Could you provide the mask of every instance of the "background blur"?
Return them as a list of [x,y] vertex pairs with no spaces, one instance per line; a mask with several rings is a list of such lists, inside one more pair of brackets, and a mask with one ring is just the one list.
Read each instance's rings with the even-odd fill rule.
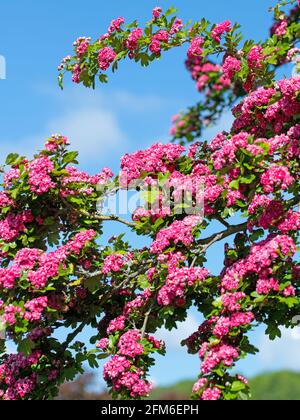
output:
[[[249,2],[237,0],[161,0],[159,4],[155,1],[125,0],[104,1],[54,0],[16,0],[9,2],[2,2],[0,32],[1,47],[0,54],[5,57],[7,65],[7,80],[0,80],[0,89],[2,100],[0,104],[0,139],[1,143],[0,162],[3,162],[8,152],[18,152],[28,156],[41,147],[46,137],[54,133],[60,133],[68,136],[74,149],[79,150],[81,167],[96,174],[103,166],[109,166],[117,173],[120,158],[124,153],[147,147],[155,141],[167,142],[171,116],[197,101],[198,93],[184,66],[184,50],[172,51],[146,70],[130,62],[122,63],[118,72],[112,76],[108,85],[99,86],[95,92],[67,83],[62,93],[57,86],[57,67],[62,57],[70,53],[73,41],[79,36],[91,36],[95,38],[106,31],[109,23],[114,18],[124,16],[127,22],[137,18],[142,23],[150,19],[152,8],[159,5],[165,8],[173,5],[180,10],[180,16],[186,19],[200,20],[203,16],[215,23],[227,19],[240,22],[246,38],[262,39],[266,36],[271,25],[271,16],[267,11],[273,0],[253,0]],[[264,329],[260,328],[253,335],[253,341],[261,351],[258,356],[250,358],[238,366],[239,372],[251,377],[266,371],[287,369],[296,371],[300,369],[300,331],[282,331],[283,338],[272,343],[264,336]],[[159,333],[160,338],[167,338],[168,356],[163,360],[159,359],[152,371],[153,380],[161,387],[183,380],[196,378],[199,371],[199,359],[188,355],[179,345],[180,341],[198,328],[202,318],[193,310],[187,320],[175,333]],[[210,252],[210,264],[208,268],[214,273],[218,273],[223,263],[222,243]],[[227,113],[216,128],[207,130],[204,137],[209,140],[219,131],[229,128],[232,120],[231,114]],[[104,240],[115,232],[109,227]],[[87,341],[87,331],[82,338]],[[187,391],[178,392],[182,396]]]

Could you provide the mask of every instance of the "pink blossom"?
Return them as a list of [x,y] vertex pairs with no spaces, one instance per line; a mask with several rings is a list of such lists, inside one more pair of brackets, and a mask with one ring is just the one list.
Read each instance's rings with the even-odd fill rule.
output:
[[283,19],[279,21],[272,27],[272,34],[275,34],[280,37],[285,35],[287,31],[288,23],[286,19]]
[[248,54],[247,58],[248,60],[248,64],[251,69],[256,68],[261,68],[264,57],[263,50],[261,46],[254,46],[252,48]]
[[55,134],[49,139],[48,139],[45,145],[45,149],[50,152],[56,152],[59,148],[61,146],[65,146],[70,144],[67,138],[67,137],[59,135],[60,134]]
[[104,351],[106,351],[109,345],[109,339],[105,338],[102,339],[98,342],[97,347],[98,348]]
[[118,343],[119,353],[119,354],[133,358],[137,356],[142,355],[145,351],[143,346],[138,342],[142,339],[140,331],[136,330],[129,330],[129,331],[122,335]]
[[153,54],[158,55],[161,53],[161,45],[160,41],[156,39],[152,39],[151,43],[149,47],[150,52]]
[[201,395],[201,400],[206,401],[215,401],[220,400],[221,396],[222,396],[222,392],[219,388],[215,387],[213,388],[209,388],[203,392],[202,397]]
[[181,19],[177,18],[176,18],[174,22],[170,31],[170,35],[174,35],[178,33],[184,26]]
[[123,156],[121,160],[121,167],[122,171],[120,175],[119,181],[122,187],[128,186],[133,180],[139,179],[144,172],[155,174],[161,172],[167,172],[170,167],[181,155],[186,150],[183,146],[172,144],[155,144],[148,149]]
[[288,167],[284,166],[274,165],[261,176],[261,182],[265,193],[270,193],[274,192],[275,188],[279,188],[283,190],[287,190],[290,185],[294,182],[294,178],[290,174]]
[[14,201],[9,197],[7,193],[3,192],[1,192],[0,195],[0,208],[8,207],[13,206],[14,206]]
[[187,55],[189,56],[187,57],[191,59],[194,57],[201,56],[203,52],[203,49],[200,47],[202,47],[204,43],[204,39],[201,37],[197,37],[193,39],[192,39],[190,47],[189,47]]
[[105,71],[106,70],[110,67],[110,65],[115,59],[117,55],[115,51],[111,48],[109,47],[105,47],[100,50],[98,56],[98,61],[100,69]]
[[227,20],[223,22],[216,25],[212,31],[212,38],[218,43],[220,43],[221,39],[221,36],[226,32],[230,32],[232,29],[232,25],[231,21]]
[[54,169],[54,165],[52,161],[46,156],[41,156],[28,163],[26,167],[29,173],[29,184],[32,192],[38,195],[46,194],[50,190],[56,187],[56,185],[52,180],[50,175]]
[[109,256],[104,260],[104,265],[102,269],[102,271],[104,274],[108,274],[112,272],[116,272],[120,271],[124,264],[124,256],[119,254],[113,254]]
[[46,297],[39,297],[41,298],[34,299],[26,303],[25,303],[24,307],[27,311],[25,313],[24,318],[30,322],[38,321],[41,320],[42,314],[44,310],[48,305],[48,298]]
[[107,334],[110,334],[115,332],[124,330],[125,327],[126,317],[122,315],[111,321],[107,330]]
[[241,61],[236,58],[232,56],[228,56],[225,60],[223,66],[224,75],[230,79],[232,79],[236,73],[238,73],[241,69]]
[[109,27],[108,32],[110,35],[114,33],[115,32],[119,32],[121,29],[121,24],[122,26],[125,22],[125,21],[124,17],[120,17],[112,21]]
[[134,28],[130,34],[125,42],[125,46],[130,50],[133,51],[137,49],[139,40],[143,35],[143,30],[140,28]]
[[161,15],[162,11],[162,8],[160,7],[155,7],[152,12],[153,18],[154,20],[158,19]]
[[114,355],[112,358],[104,367],[104,374],[103,372],[104,379],[108,379],[113,380],[120,376],[123,373],[130,368],[131,365],[129,361],[123,356]]
[[17,214],[9,213],[7,217],[0,221],[0,238],[6,242],[10,242],[14,239],[19,236],[20,233],[26,231],[26,223],[32,223],[34,219],[30,210],[25,211]]

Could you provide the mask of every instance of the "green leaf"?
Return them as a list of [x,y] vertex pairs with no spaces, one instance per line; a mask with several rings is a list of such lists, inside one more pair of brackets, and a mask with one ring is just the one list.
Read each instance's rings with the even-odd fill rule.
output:
[[231,391],[232,390],[234,392],[239,392],[245,390],[246,386],[243,382],[239,381],[236,381],[232,383]]
[[35,347],[34,341],[33,343],[30,339],[24,339],[18,346],[18,352],[22,353],[26,356],[29,356],[32,352]]
[[67,153],[66,153],[64,157],[63,158],[63,163],[66,164],[73,163],[77,163],[76,159],[77,159],[78,156],[78,152],[72,151]]
[[251,174],[244,177],[241,177],[239,180],[241,184],[251,184],[256,178],[257,177],[253,174]]
[[58,84],[62,91],[64,89],[63,82],[63,73],[60,73],[58,77]]
[[18,160],[19,156],[17,153],[12,153],[8,155],[6,159],[6,165],[12,165]]
[[99,277],[95,277],[87,279],[84,282],[84,286],[92,293],[99,289],[100,285],[100,282],[101,278]]
[[237,180],[233,180],[229,185],[230,188],[233,189],[238,190],[239,188],[239,181]]
[[172,15],[177,13],[178,11],[176,8],[172,7],[171,7],[165,12],[165,16],[167,16]]
[[267,329],[266,332],[267,335],[269,336],[270,340],[274,341],[277,338],[281,338],[282,334],[278,326],[274,324],[270,324]]

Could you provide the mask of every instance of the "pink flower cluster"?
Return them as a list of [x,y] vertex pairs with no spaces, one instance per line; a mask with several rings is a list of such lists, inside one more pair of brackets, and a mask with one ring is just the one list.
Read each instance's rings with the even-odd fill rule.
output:
[[217,322],[213,331],[214,335],[219,338],[223,338],[228,335],[231,330],[235,328],[237,328],[241,326],[246,326],[251,323],[254,319],[254,317],[253,313],[249,312],[244,313],[242,312],[237,312],[235,313],[229,317],[221,317]]
[[231,80],[235,75],[237,73],[241,70],[241,61],[239,60],[235,57],[231,56],[227,56],[222,67],[223,67],[223,70],[226,77]]
[[239,357],[239,352],[236,348],[223,343],[211,347],[208,343],[204,343],[199,353],[200,358],[204,360],[201,367],[202,374],[207,374],[211,372],[222,363],[225,367],[231,367],[234,363]]
[[66,146],[70,144],[67,137],[59,135],[60,134],[55,134],[46,142],[45,147],[45,149],[50,152],[54,152],[58,151],[60,147],[62,147]]
[[129,330],[129,331],[122,335],[118,343],[119,352],[118,352],[120,355],[129,357],[134,359],[134,358],[143,354],[145,350],[143,346],[140,343],[141,338],[142,340],[142,336],[139,330]]
[[[297,115],[300,111],[300,104],[297,98],[297,94],[300,90],[300,75],[289,79],[284,79],[276,83],[275,88],[268,88],[262,87],[252,93],[240,104],[234,108],[233,112],[236,117],[233,127],[234,131],[246,130],[258,136],[265,135],[271,125],[275,134],[281,134],[285,123],[292,121],[294,115]],[[270,100],[273,99],[273,104]],[[292,135],[293,131],[289,133]]]
[[124,356],[115,355],[104,367],[104,379],[109,382],[112,386],[114,391],[119,392],[124,389],[129,393],[132,398],[143,397],[147,396],[152,389],[152,385],[147,381],[143,380],[143,372],[139,369],[133,368],[130,361]]
[[204,391],[201,397],[201,400],[206,401],[217,401],[221,399],[222,393],[221,389],[220,389],[216,387],[212,387],[214,388],[209,388]]
[[259,279],[266,278],[266,273],[273,270],[265,270],[270,268],[275,260],[282,256],[287,257],[294,255],[296,251],[296,247],[293,239],[288,236],[282,235],[272,236],[256,245],[252,247],[249,256],[235,263],[225,271],[222,280],[222,286],[225,291],[232,291],[239,288],[241,279],[253,273],[258,275]]
[[21,307],[10,304],[4,307],[4,305],[2,301],[0,299],[0,311],[4,308],[4,312],[2,316],[2,321],[3,321],[8,325],[12,326],[15,325],[19,318],[21,318],[20,319],[24,317],[24,312]]
[[54,163],[46,156],[41,156],[32,161],[26,165],[26,169],[28,170],[29,174],[29,184],[32,192],[38,195],[46,194],[50,190],[56,187],[56,185],[52,180],[50,176],[54,168]]
[[261,177],[261,183],[265,193],[273,193],[275,189],[287,190],[290,185],[295,181],[291,175],[288,167],[284,166],[273,165],[270,169],[265,172]]
[[241,301],[246,298],[246,294],[242,292],[238,292],[234,293],[227,293],[223,294],[221,299],[224,307],[227,311],[231,312],[231,313],[240,311],[241,307],[241,305],[240,301]]
[[185,302],[185,296],[187,288],[193,287],[197,282],[203,282],[209,275],[208,269],[202,268],[190,268],[186,267],[180,268],[174,268],[173,266],[169,266],[169,273],[167,277],[165,285],[159,291],[157,300],[159,305],[164,306],[168,306],[174,304],[180,306],[184,306]]
[[41,319],[42,314],[45,308],[47,308],[48,304],[48,298],[46,297],[42,297],[31,300],[24,305],[24,308],[28,311],[24,314],[24,318],[30,322],[40,321]]
[[15,203],[14,202],[7,194],[6,192],[0,192],[0,209],[3,208],[7,207],[14,206]]
[[125,23],[125,21],[124,17],[120,17],[112,21],[109,27],[108,32],[109,35],[113,34],[115,32],[119,32],[121,30],[121,26]]
[[260,68],[262,67],[262,63],[264,58],[263,50],[261,46],[254,46],[250,51],[247,56],[248,64],[251,69]]
[[125,263],[124,256],[120,254],[112,254],[105,258],[104,263],[104,267],[103,265],[102,271],[104,274],[108,274],[112,272],[116,272],[120,271],[124,264]]
[[145,305],[149,300],[152,295],[151,291],[148,289],[146,289],[134,299],[126,304],[124,308],[124,313],[127,317],[128,316],[134,312],[145,306]]
[[90,44],[91,38],[83,37],[79,37],[74,43],[74,47],[76,47],[76,53],[78,58],[81,59],[83,56],[87,51]]
[[158,55],[160,54],[161,50],[161,43],[168,43],[169,39],[169,33],[165,30],[160,30],[155,34],[153,35],[151,39],[151,43],[149,47],[149,49],[153,54]]
[[37,264],[38,268],[34,271],[29,271],[27,275],[27,279],[36,289],[40,289],[44,288],[50,278],[56,277],[58,275],[61,264],[66,261],[69,255],[78,255],[85,245],[95,237],[96,232],[92,230],[87,231],[83,231],[75,235],[73,239],[66,244],[60,247],[56,250],[47,254],[35,249],[23,249],[18,252],[14,261],[13,265],[6,268],[1,268],[0,275],[1,273],[0,284],[4,289],[12,289],[15,285],[15,280],[21,276],[24,271],[33,270]]
[[191,44],[188,50],[188,52],[187,54],[189,59],[193,59],[194,57],[198,57],[202,55],[203,51],[202,47],[204,43],[204,39],[201,37],[197,37],[193,39],[192,38]]
[[31,366],[37,364],[41,356],[40,352],[37,351],[26,357],[20,353],[5,356],[3,364],[0,365],[0,397],[4,400],[20,400],[31,393],[37,387],[37,375],[33,372],[27,376],[22,375],[23,371],[29,370]]
[[21,233],[26,231],[26,224],[34,222],[34,218],[30,209],[16,214],[9,213],[7,217],[0,221],[0,239],[6,242],[10,242],[14,239],[18,237]]
[[155,144],[148,149],[123,156],[121,160],[121,168],[122,170],[119,181],[122,187],[127,187],[132,181],[140,178],[143,173],[153,173],[155,174],[160,172],[164,173],[170,169],[172,164],[178,159],[185,150],[183,146],[172,144]]
[[220,43],[221,39],[221,37],[224,33],[229,32],[232,30],[232,25],[231,21],[227,20],[223,22],[216,25],[212,31],[212,38],[218,43]]
[[12,186],[14,180],[18,180],[20,178],[21,172],[19,168],[12,168],[9,172],[5,173],[4,178],[4,184],[6,188],[8,188]]
[[286,34],[288,25],[288,21],[286,19],[282,19],[274,24],[271,30],[271,34],[274,34],[280,37],[280,36],[284,36]]
[[258,207],[261,212],[262,209],[262,214],[254,222],[250,221],[248,225],[250,230],[251,230],[254,224],[265,229],[269,229],[271,225],[275,226],[282,219],[285,212],[283,204],[279,201],[272,200],[267,196],[261,195],[263,196],[254,196],[254,200],[251,204],[249,209],[253,214],[255,213],[254,208],[257,209],[257,202],[261,202],[260,206]]
[[123,331],[125,327],[126,323],[126,317],[123,315],[120,316],[112,320],[109,325],[107,330],[107,334],[109,334],[113,333],[117,331]]
[[83,171],[79,171],[76,167],[68,166],[66,169],[68,175],[63,177],[61,181],[63,187],[60,191],[63,197],[78,195],[79,194],[90,195],[94,193],[96,185],[104,185],[113,177],[113,173],[110,169],[105,167],[100,173],[95,175],[91,176],[87,173]]
[[[205,95],[208,97],[215,95],[220,92],[221,93],[231,87],[231,81],[223,71],[221,66],[213,63],[209,61],[203,61],[202,57],[198,55],[194,55],[192,50],[190,50],[189,58],[186,62],[187,69],[190,71],[192,77],[197,83],[197,87],[200,92],[205,91]],[[181,123],[180,118],[177,124]],[[196,123],[191,121],[191,125]],[[208,88],[205,90],[206,86]],[[206,122],[209,124],[209,121]]]
[[107,47],[100,49],[98,56],[98,61],[100,69],[105,71],[106,70],[110,67],[110,65],[115,59],[117,55],[115,51],[111,48],[110,47]]
[[158,19],[161,15],[162,11],[162,8],[160,7],[155,7],[152,12],[153,18],[154,20]]
[[[250,135],[246,132],[241,132],[233,136],[228,140],[222,144],[221,148],[213,153],[211,157],[214,164],[214,169],[219,170],[223,168],[227,165],[229,165],[233,163],[236,157],[236,154],[239,149],[246,149],[249,144],[249,139]],[[216,141],[213,141],[213,147],[216,147]]]
[[75,64],[72,70],[72,80],[74,83],[79,84],[81,81],[82,69],[80,65],[81,64]]
[[130,34],[125,42],[125,45],[128,50],[133,51],[137,49],[139,40],[143,35],[143,30],[140,28],[134,28]]
[[193,229],[197,224],[201,223],[200,218],[188,216],[182,221],[176,221],[172,223],[169,227],[161,229],[158,233],[155,240],[151,246],[151,252],[155,254],[159,254],[165,249],[171,245],[171,241],[177,244],[181,243],[187,246],[191,245],[194,242]]
[[178,33],[184,26],[182,20],[183,19],[177,18],[176,17],[175,21],[174,21],[170,31],[170,35],[174,35]]
[[300,212],[293,212],[291,209],[287,214],[284,220],[279,223],[278,227],[281,232],[282,230],[282,233],[287,234],[290,232],[295,231],[299,231],[300,229]]

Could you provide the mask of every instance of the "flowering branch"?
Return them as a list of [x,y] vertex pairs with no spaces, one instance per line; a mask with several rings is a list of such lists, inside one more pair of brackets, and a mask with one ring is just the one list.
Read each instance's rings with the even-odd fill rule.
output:
[[[286,14],[282,7],[288,4],[283,1],[275,10],[275,21],[268,39],[259,45],[249,41],[242,45],[238,26],[228,21],[213,25],[204,20],[185,26],[180,18],[170,17],[175,11],[171,9],[165,13],[159,8],[154,8],[152,19],[143,30],[136,23],[126,26],[123,18],[114,19],[106,33],[92,45],[90,38],[79,38],[75,43],[75,56],[66,58],[60,69],[64,72],[70,71],[74,82],[94,87],[96,76],[106,83],[108,69],[116,70],[119,62],[126,57],[146,66],[170,49],[188,43],[188,68],[206,98],[186,115],[176,118],[174,136],[181,144],[156,144],[121,158],[119,181],[107,167],[95,175],[78,170],[77,152],[69,151],[67,137],[55,135],[48,139],[43,150],[30,160],[15,154],[8,155],[0,196],[0,315],[9,334],[18,347],[18,354],[0,356],[0,399],[9,400],[54,398],[60,384],[82,372],[85,361],[93,368],[98,367],[98,360],[108,357],[103,374],[113,398],[142,399],[151,392],[151,384],[147,377],[155,354],[165,355],[165,344],[147,333],[164,328],[171,330],[187,317],[189,308],[194,304],[206,319],[194,334],[183,342],[190,353],[199,355],[202,362],[200,376],[193,389],[193,398],[203,400],[234,400],[247,398],[249,391],[247,379],[229,372],[238,360],[257,351],[249,342],[248,333],[257,324],[266,323],[268,336],[273,339],[280,336],[280,326],[293,327],[293,316],[300,311],[300,263],[295,257],[300,239],[300,213],[298,208],[300,192],[300,76],[278,80],[275,74],[279,66],[294,59],[298,52],[300,4]],[[96,213],[97,204],[107,189],[113,191],[131,186],[131,181],[141,183],[146,205],[135,210],[131,222],[114,215],[106,216]],[[206,123],[215,122],[222,111],[240,99],[233,109],[234,121],[230,132],[220,132],[210,143],[199,141],[186,149],[185,144],[192,141]],[[101,244],[104,221],[116,221],[149,239],[150,245],[141,249],[129,245],[123,235],[115,236],[105,245]],[[208,247],[235,234],[233,245],[225,244],[225,265],[218,276],[212,276],[205,267]],[[76,342],[68,348],[86,325],[96,330],[92,341],[98,349],[88,353],[85,343]],[[61,345],[55,337],[56,328],[75,328]],[[203,232],[218,220],[226,229],[203,238]],[[166,183],[170,191],[170,199],[166,201],[157,186]],[[230,225],[230,217],[242,214],[246,223]],[[186,194],[189,202],[181,203],[180,198]],[[193,206],[192,216],[183,212]],[[199,121],[199,117],[209,117],[209,121]]]

